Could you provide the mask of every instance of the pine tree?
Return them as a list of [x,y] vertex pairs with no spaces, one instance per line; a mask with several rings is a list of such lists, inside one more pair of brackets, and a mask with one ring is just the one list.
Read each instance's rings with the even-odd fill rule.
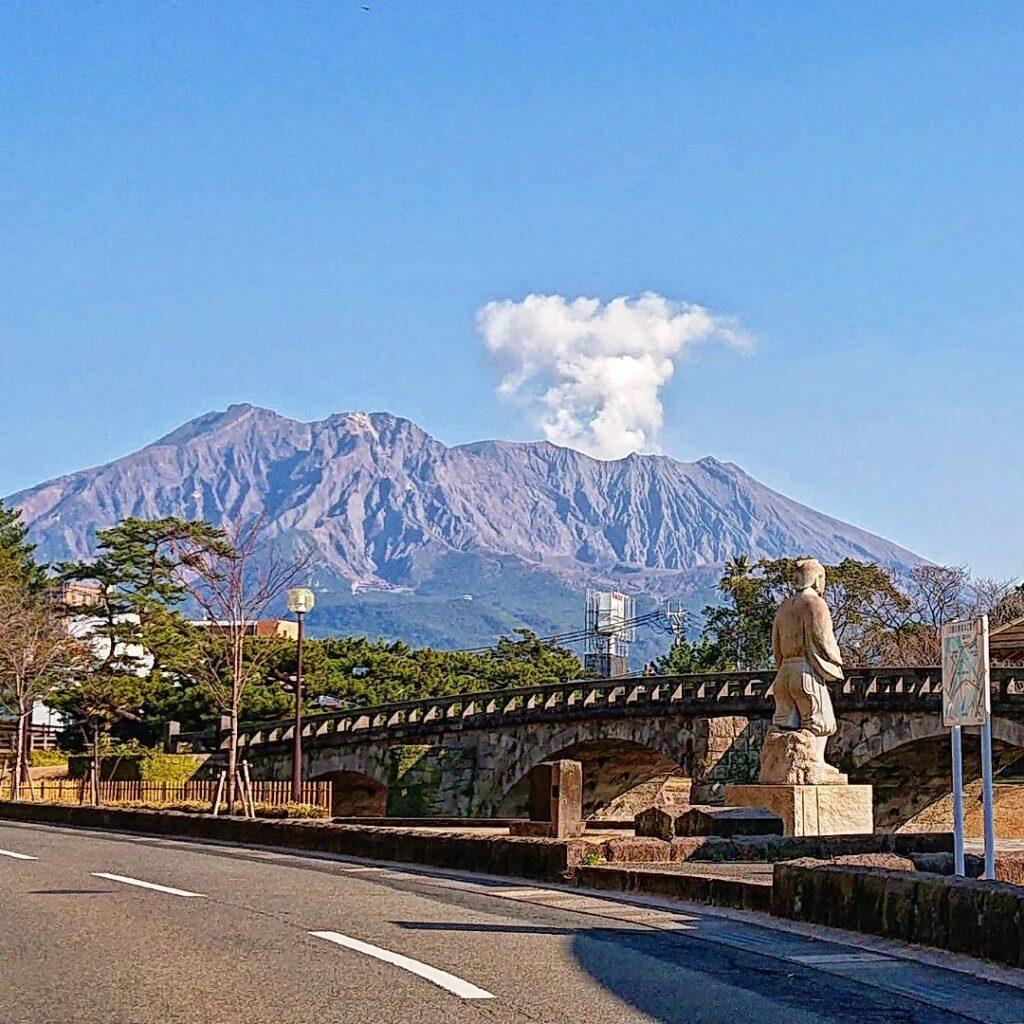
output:
[[28,530],[23,523],[20,510],[6,508],[0,500],[0,582],[11,581],[26,585],[34,593],[39,593],[45,588],[47,581],[45,567],[37,564],[34,554],[36,545],[28,541]]

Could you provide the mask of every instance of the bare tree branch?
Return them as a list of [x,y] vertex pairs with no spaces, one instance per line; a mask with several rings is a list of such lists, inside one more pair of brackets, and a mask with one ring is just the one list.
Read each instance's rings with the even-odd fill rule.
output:
[[228,543],[224,548],[196,550],[180,567],[180,581],[203,614],[204,623],[191,629],[186,662],[180,670],[206,687],[216,705],[231,719],[228,756],[229,806],[234,805],[240,707],[247,687],[264,676],[268,662],[278,653],[278,643],[255,635],[256,625],[267,613],[271,605],[308,573],[312,560],[312,550],[289,559],[266,538],[263,518],[224,527]]

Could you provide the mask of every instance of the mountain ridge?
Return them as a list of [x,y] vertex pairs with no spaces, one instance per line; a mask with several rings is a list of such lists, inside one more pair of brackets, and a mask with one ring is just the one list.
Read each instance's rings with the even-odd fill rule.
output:
[[[827,562],[850,556],[902,567],[922,560],[901,546],[805,506],[757,481],[737,465],[708,456],[686,463],[664,455],[636,455],[605,461],[545,442],[513,442],[493,439],[446,446],[413,422],[390,413],[342,412],[308,423],[247,403],[199,415],[136,451],[105,464],[58,477],[12,495],[6,502],[19,508],[43,559],[62,560],[89,556],[95,531],[130,515],[148,518],[172,514],[218,522],[263,515],[270,534],[290,544],[312,545],[317,553],[316,584],[328,608],[320,613],[325,627],[359,628],[358,592],[401,592],[379,621],[398,635],[414,600],[480,602],[459,612],[477,624],[446,640],[479,642],[487,631],[519,624],[562,627],[573,595],[586,585],[623,587],[652,602],[671,596],[693,603],[706,599],[721,563],[740,554],[753,558],[811,554]],[[432,628],[425,614],[422,628],[428,640]]]

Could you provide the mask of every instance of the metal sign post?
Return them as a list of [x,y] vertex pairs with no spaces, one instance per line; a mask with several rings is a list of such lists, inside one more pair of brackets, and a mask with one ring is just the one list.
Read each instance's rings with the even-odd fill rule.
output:
[[984,879],[995,880],[995,841],[991,711],[989,631],[988,618],[985,614],[980,621],[982,660],[984,668],[985,716],[981,729],[983,789],[984,865]]
[[985,878],[994,878],[994,828],[992,774],[990,673],[989,668],[989,634],[987,614],[975,619],[945,623],[942,629],[943,724],[951,728],[951,739],[955,869],[957,874],[964,875],[963,783],[961,734],[963,725],[980,726],[981,732],[985,849]]
[[959,876],[965,876],[963,801],[962,751],[961,728],[958,724],[951,727],[952,781],[954,844],[954,859],[955,873]]
[[994,823],[991,718],[988,717],[982,727],[981,733],[982,751],[984,842],[984,879],[995,880],[995,836]]

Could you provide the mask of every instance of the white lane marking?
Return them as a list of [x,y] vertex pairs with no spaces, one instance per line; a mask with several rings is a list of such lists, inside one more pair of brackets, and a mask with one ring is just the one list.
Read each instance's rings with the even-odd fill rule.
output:
[[843,966],[848,964],[892,962],[892,958],[877,954],[867,953],[836,953],[832,954],[798,955],[789,955],[788,959],[807,965],[826,966]]
[[312,931],[312,935],[396,966],[420,977],[464,999],[489,999],[494,998],[493,994],[451,974],[400,954],[358,940],[334,931]]
[[38,859],[36,857],[16,852],[4,850],[0,850],[0,856],[3,856],[14,859],[33,861]]
[[115,874],[100,872],[92,872],[93,876],[130,885],[161,892],[181,897],[187,897],[206,898],[204,894],[179,889]]

